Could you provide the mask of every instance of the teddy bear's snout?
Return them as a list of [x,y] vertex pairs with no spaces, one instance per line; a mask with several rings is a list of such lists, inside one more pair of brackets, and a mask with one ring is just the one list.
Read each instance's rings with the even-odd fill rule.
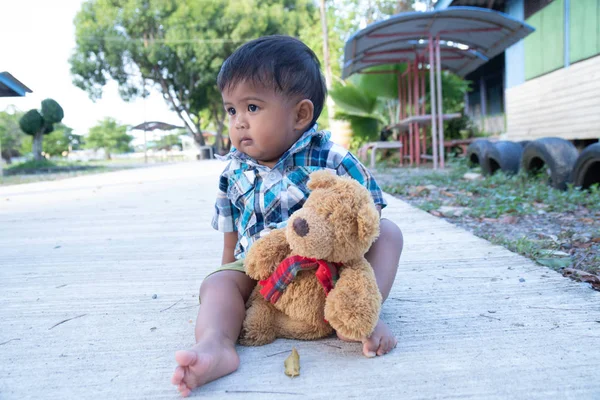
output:
[[297,235],[301,237],[302,237],[306,236],[309,232],[309,227],[308,223],[305,219],[301,218],[296,218],[293,223],[293,228]]

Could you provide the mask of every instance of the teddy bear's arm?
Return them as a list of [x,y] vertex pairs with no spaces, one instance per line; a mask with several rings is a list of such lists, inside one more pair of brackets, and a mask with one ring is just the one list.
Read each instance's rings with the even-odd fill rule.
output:
[[372,333],[378,321],[382,301],[382,297],[377,285],[374,273],[369,263],[365,259],[343,266],[339,278],[335,286],[326,299],[325,312],[325,317],[337,332],[348,339],[359,340],[366,338]]
[[275,229],[266,236],[256,241],[249,250],[244,262],[246,274],[256,280],[263,280],[269,277],[280,263],[289,255],[290,249],[285,234],[285,229]]

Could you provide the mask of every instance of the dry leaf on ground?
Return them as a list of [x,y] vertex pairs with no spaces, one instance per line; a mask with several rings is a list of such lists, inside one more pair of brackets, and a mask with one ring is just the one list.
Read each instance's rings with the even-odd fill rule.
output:
[[291,353],[284,362],[285,370],[285,374],[290,377],[300,376],[300,361],[299,354],[294,346]]
[[579,281],[590,283],[595,289],[600,290],[600,277],[594,274],[586,272],[581,270],[570,268],[565,268],[563,271],[563,275],[578,279]]
[[510,215],[506,215],[499,219],[500,224],[501,223],[510,224],[515,224],[519,219],[518,217]]

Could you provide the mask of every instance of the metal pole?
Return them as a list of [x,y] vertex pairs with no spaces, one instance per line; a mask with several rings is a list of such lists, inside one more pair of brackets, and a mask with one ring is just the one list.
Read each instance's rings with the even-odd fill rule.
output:
[[146,118],[146,98],[145,83],[145,79],[143,79],[143,100],[144,120],[144,161],[146,165],[148,163],[147,150],[147,140],[146,131],[147,127]]
[[[414,99],[415,114],[416,116],[421,115],[419,105],[420,92],[419,89],[419,76],[420,72],[418,68],[418,60],[416,55],[414,63],[414,92],[415,92],[413,101]],[[417,166],[420,165],[420,127],[415,121],[413,131],[415,146],[415,161]]]
[[[407,85],[408,103],[407,101],[408,107],[408,116],[409,118],[413,116],[412,101],[412,97],[413,95],[411,85],[411,63],[407,62]],[[414,153],[413,148],[413,124],[409,122],[408,127],[409,154],[409,165],[412,166]]]
[[439,138],[439,146],[440,168],[444,168],[445,157],[444,156],[444,134],[443,117],[442,94],[441,69],[440,42],[439,35],[438,35],[435,43],[436,51],[436,65],[437,87],[437,107],[439,126],[438,125],[439,131],[438,130]]
[[0,141],[0,178],[3,177],[3,163],[2,154],[1,139]]
[[[402,90],[401,77],[401,73],[399,70],[397,73],[397,78],[398,100],[398,116],[397,121],[399,124],[402,119],[402,108],[403,104],[402,99]],[[401,167],[403,164],[403,156],[404,146],[402,133],[400,129],[399,131],[398,139],[403,146],[399,149],[400,165]]]
[[435,75],[435,66],[433,46],[433,40],[430,34],[429,39],[429,63],[430,69],[429,73],[430,77],[430,92],[431,114],[431,121],[433,164],[434,169],[438,169],[438,151],[437,147],[436,106]]
[[[426,97],[425,74],[426,74],[425,67],[425,57],[421,55],[421,69],[420,73],[421,83],[421,87],[420,92],[423,97],[423,101],[421,105],[421,115],[426,115],[426,100],[425,102]],[[426,135],[426,129],[425,125],[421,125],[421,132],[422,148],[421,150],[422,154],[425,154],[427,149],[426,144],[427,144]]]

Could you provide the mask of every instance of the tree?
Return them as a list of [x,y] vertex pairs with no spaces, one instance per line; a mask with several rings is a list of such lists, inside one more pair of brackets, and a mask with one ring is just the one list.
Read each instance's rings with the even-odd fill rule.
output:
[[[55,125],[54,131],[46,136],[43,142],[43,153],[50,156],[57,156],[61,155],[65,152],[67,152],[80,149],[83,144],[83,136],[74,134],[72,128],[69,127],[61,123]],[[32,140],[27,140],[30,138],[26,138],[22,141],[21,148],[21,153],[28,153],[32,151]]]
[[46,137],[43,143],[43,152],[51,156],[61,155],[66,152],[79,149],[83,143],[83,137],[80,135],[73,134],[73,129],[61,123],[56,125],[54,131]]
[[19,121],[20,127],[24,133],[33,136],[33,152],[35,160],[42,160],[42,148],[43,136],[53,132],[55,124],[63,120],[64,114],[62,107],[53,99],[44,99],[41,104],[41,110],[32,109],[24,114]]
[[[343,84],[336,84],[330,93],[339,110],[336,114],[337,118],[349,121],[353,132],[353,140],[355,147],[367,141],[376,140],[382,128],[393,125],[398,122],[399,107],[409,107],[405,104],[401,105],[398,101],[398,87],[397,74],[354,74]],[[464,95],[469,90],[469,82],[451,73],[446,72],[442,73],[442,87],[443,93],[442,106],[446,113],[460,112],[463,108]],[[400,73],[406,70],[406,64],[399,64],[395,65],[385,65],[371,68],[371,70],[383,69],[387,70],[394,69]],[[426,112],[430,113],[428,78],[426,78]],[[448,138],[457,138],[460,128],[445,131]]]
[[119,124],[114,118],[106,118],[90,129],[89,133],[85,139],[85,147],[97,150],[104,149],[106,155],[106,159],[111,159],[111,153],[123,153],[131,151],[131,142],[135,138],[127,133],[128,126]]
[[178,146],[181,150],[181,141],[179,136],[181,135],[177,134],[170,134],[162,137],[159,140],[156,144],[156,149],[161,150],[171,150],[173,147]]
[[23,138],[23,134],[19,126],[19,120],[23,114],[12,108],[12,112],[0,112],[0,148],[1,156],[9,165],[11,162],[11,158],[15,156],[19,155],[19,150]]
[[76,49],[70,60],[74,84],[86,91],[92,99],[99,99],[109,78],[118,82],[121,97],[127,102],[154,89],[159,90],[171,109],[177,113],[189,132],[200,145],[205,144],[201,129],[201,110],[208,109],[217,129],[217,145],[221,145],[226,116],[216,84],[216,77],[223,62],[238,46],[251,39],[270,34],[286,34],[298,36],[303,27],[317,24],[318,12],[312,0],[181,0],[177,1],[159,0],[88,0],[76,16]]

